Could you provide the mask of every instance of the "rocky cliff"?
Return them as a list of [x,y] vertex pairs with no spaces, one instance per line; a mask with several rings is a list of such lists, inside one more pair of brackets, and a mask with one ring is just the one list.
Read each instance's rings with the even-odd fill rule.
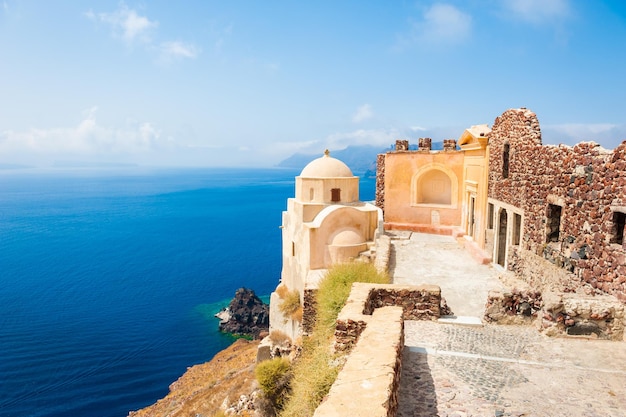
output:
[[222,319],[219,326],[220,331],[233,334],[250,336],[255,339],[259,338],[260,333],[269,329],[269,306],[262,301],[251,289],[241,288],[236,291],[237,292],[227,308],[216,316]]
[[170,385],[170,391],[168,395],[153,405],[137,411],[130,412],[128,417],[181,417],[185,416],[208,417],[218,415],[232,409],[239,416],[253,416],[253,402],[257,385],[254,374],[258,342],[239,339],[228,348],[220,352],[209,362],[191,367],[183,376]]

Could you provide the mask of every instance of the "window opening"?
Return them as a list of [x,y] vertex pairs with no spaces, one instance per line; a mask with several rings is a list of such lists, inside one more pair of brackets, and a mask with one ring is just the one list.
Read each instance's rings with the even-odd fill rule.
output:
[[292,241],[291,244],[291,255],[292,257],[295,256],[295,242]]
[[505,142],[502,157],[502,174],[503,178],[508,178],[509,176],[509,168],[510,150],[510,146],[507,142],[506,144]]
[[519,245],[520,243],[521,231],[521,215],[516,213],[514,213],[514,219],[513,240],[513,245]]
[[624,230],[626,222],[626,214],[621,212],[613,212],[613,235],[612,242],[617,244],[622,245],[624,241]]
[[491,203],[489,203],[488,206],[488,215],[487,213],[488,221],[488,229],[493,229],[494,225],[494,205]]
[[562,207],[557,205],[549,204],[547,211],[547,232],[546,241],[547,243],[554,242],[558,242],[559,240]]
[[309,200],[312,201],[314,200],[315,192],[314,188],[310,188],[309,195]]
[[342,191],[338,188],[335,188],[331,189],[331,201],[334,202],[339,202],[341,201],[340,196],[340,192]]

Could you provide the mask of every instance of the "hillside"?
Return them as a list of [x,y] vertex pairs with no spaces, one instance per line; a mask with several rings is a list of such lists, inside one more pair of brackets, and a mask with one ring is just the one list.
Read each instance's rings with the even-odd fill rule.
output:
[[[394,145],[384,148],[368,145],[362,145],[358,146],[348,146],[347,148],[339,150],[331,150],[331,156],[340,160],[350,167],[355,175],[364,176],[375,176],[377,155],[394,149]],[[277,167],[298,169],[300,170],[313,160],[321,156],[323,154],[307,154],[297,153],[277,163]],[[443,149],[443,142],[432,142],[432,150],[439,150]],[[417,145],[414,144],[409,147],[410,150],[417,150]]]
[[[167,416],[171,417],[196,416],[200,415],[207,416],[219,415],[227,407],[236,406],[240,401],[241,395],[248,397],[256,388],[256,382],[254,374],[258,341],[249,341],[239,338],[234,344],[219,353],[209,362],[188,368],[187,372],[170,386],[170,392],[167,396],[151,406],[129,413],[129,417],[160,417]],[[241,406],[245,407],[245,402]]]
[[[391,150],[391,148],[386,149],[377,146],[363,145],[361,146],[350,146],[341,150],[331,150],[331,156],[340,160],[347,164],[356,175],[362,174],[374,167],[375,170],[376,156],[379,154]],[[322,156],[321,152],[318,154],[307,154],[297,153],[285,159],[278,164],[277,167],[300,169],[304,168],[311,161]]]

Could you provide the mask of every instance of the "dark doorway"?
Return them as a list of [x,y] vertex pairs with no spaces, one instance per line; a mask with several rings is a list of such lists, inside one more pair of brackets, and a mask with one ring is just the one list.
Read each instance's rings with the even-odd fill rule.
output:
[[500,212],[498,223],[498,234],[497,257],[497,263],[504,267],[506,259],[507,239],[507,212],[503,208]]

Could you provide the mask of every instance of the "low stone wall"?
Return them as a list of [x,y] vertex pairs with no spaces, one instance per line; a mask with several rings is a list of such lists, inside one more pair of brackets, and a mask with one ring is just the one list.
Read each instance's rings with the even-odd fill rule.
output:
[[593,296],[581,294],[546,292],[543,296],[539,291],[514,289],[509,291],[489,291],[484,318],[486,322],[501,324],[533,324],[538,318],[539,330],[550,336],[584,336],[602,339],[618,341],[626,340],[624,329],[626,324],[626,307],[613,296]]
[[378,272],[384,272],[388,271],[391,249],[391,240],[390,236],[384,234],[379,236],[376,240],[376,254],[374,264]]
[[414,286],[405,285],[354,283],[351,289],[350,295],[344,307],[338,315],[335,336],[335,349],[339,351],[350,351],[347,361],[337,378],[324,402],[316,410],[314,417],[366,416],[381,417],[391,417],[396,415],[398,402],[398,392],[401,369],[402,351],[404,347],[404,320],[434,320],[439,318],[441,298],[439,286],[430,285]]
[[488,295],[484,316],[484,320],[489,323],[508,324],[529,324],[537,318],[542,307],[542,296],[540,292],[531,290],[523,290],[513,289],[509,291],[490,291]]
[[350,354],[343,368],[330,390],[326,400],[315,410],[314,417],[333,417],[356,416],[389,417],[396,416],[398,405],[398,391],[401,372],[402,351],[404,346],[404,324],[402,308],[389,306],[376,310],[370,317],[357,345]]
[[547,298],[544,306],[541,326],[543,331],[549,335],[559,335],[563,334],[575,336],[588,336],[617,341],[625,340],[624,328],[625,310],[624,305],[612,297],[604,296],[587,297],[576,294],[554,294]]
[[437,320],[440,316],[441,292],[440,287],[433,285],[423,285],[419,286],[383,284],[354,283],[345,306],[338,315],[335,336],[335,350],[344,351],[351,349],[357,342],[360,335],[367,326],[375,309],[387,306],[402,306],[402,320]]
[[366,314],[372,314],[374,310],[386,306],[399,306],[403,308],[403,320],[437,320],[440,316],[441,292],[440,287],[433,285],[409,286],[388,285],[373,287],[365,303],[363,312]]

